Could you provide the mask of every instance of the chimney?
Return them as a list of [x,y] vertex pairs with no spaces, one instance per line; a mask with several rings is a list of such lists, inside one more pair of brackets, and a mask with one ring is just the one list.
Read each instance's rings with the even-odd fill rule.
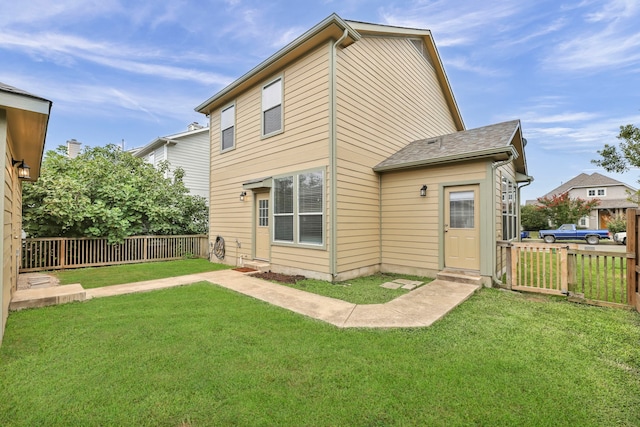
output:
[[204,126],[199,124],[198,122],[192,122],[192,123],[188,125],[188,131],[193,131],[198,130],[204,128]]
[[81,145],[82,143],[78,141],[75,139],[69,139],[71,140],[67,140],[67,147],[68,157],[72,159],[76,157],[80,153]]

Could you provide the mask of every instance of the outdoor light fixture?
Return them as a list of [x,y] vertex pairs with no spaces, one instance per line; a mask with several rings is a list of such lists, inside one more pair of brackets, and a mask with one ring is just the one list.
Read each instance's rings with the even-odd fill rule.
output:
[[18,165],[18,178],[21,179],[25,180],[26,179],[30,179],[30,167],[23,161],[25,160],[12,160],[12,164],[13,166]]
[[244,201],[245,199],[245,197],[247,193],[244,191],[240,193],[240,201]]
[[422,197],[426,197],[427,187],[427,185],[423,185],[420,190],[420,196]]

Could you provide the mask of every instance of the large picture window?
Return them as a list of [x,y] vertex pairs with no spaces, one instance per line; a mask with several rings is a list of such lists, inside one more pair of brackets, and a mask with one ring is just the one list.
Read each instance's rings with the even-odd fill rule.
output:
[[310,171],[273,179],[273,189],[274,209],[274,241],[292,243],[315,245],[323,245],[324,241],[324,171]]
[[265,136],[281,131],[283,126],[282,113],[282,78],[279,78],[264,86],[262,92],[262,135]]
[[235,144],[235,105],[232,105],[221,111],[221,151],[225,151],[234,148]]

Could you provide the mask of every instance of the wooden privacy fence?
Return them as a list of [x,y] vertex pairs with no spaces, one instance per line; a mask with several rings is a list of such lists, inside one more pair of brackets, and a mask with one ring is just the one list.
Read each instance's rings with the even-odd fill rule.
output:
[[503,281],[509,289],[569,296],[571,299],[598,305],[619,306],[634,305],[635,292],[632,288],[632,282],[628,280],[627,274],[629,261],[635,257],[635,253],[600,250],[579,249],[577,244],[544,244],[498,241],[498,251],[499,267],[503,277]]
[[23,239],[20,272],[77,268],[84,267],[146,262],[150,261],[169,260],[190,257],[208,258],[208,235],[183,235],[181,236],[136,236],[125,238],[124,242],[119,244],[109,244],[106,238],[33,238]]

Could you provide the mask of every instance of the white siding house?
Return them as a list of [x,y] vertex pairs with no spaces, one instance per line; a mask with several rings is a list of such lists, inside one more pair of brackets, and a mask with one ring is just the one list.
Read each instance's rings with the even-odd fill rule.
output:
[[209,128],[194,123],[188,126],[188,131],[163,137],[159,137],[143,147],[132,151],[135,156],[143,159],[156,167],[165,160],[169,162],[171,172],[178,167],[184,168],[185,173],[183,181],[185,185],[189,189],[191,194],[205,197],[209,202]]

